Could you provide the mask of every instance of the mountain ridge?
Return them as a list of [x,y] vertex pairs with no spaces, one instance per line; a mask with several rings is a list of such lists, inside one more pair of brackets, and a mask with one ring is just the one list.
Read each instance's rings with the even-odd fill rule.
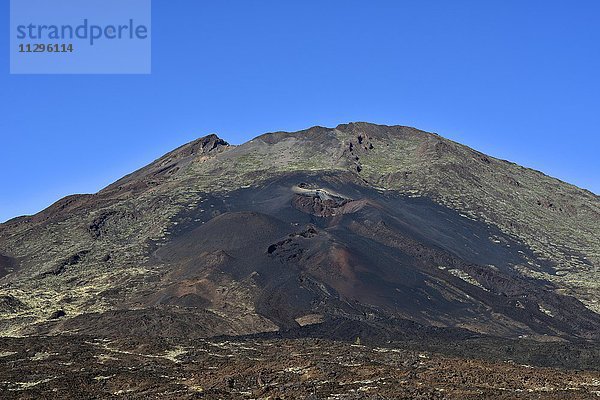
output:
[[[249,142],[269,135],[292,135],[316,129],[333,130],[353,125],[373,125],[390,128],[406,128],[419,131],[424,134],[436,136],[457,145],[467,147],[476,152],[501,162],[517,166],[555,180],[562,184],[565,184],[586,192],[600,199],[600,195],[589,189],[578,186],[570,182],[546,173],[544,171],[522,165],[510,160],[488,155],[481,151],[451,139],[446,138],[438,133],[423,131],[415,127],[406,125],[397,125],[375,124],[364,121],[353,121],[355,122],[341,123],[334,127],[329,127],[317,125],[298,131],[274,131],[261,134],[247,141]],[[93,193],[74,193],[58,199],[39,212],[32,214],[17,215],[5,221],[0,223],[0,225],[9,223],[13,221],[30,218],[51,207],[73,196],[85,196],[97,194],[104,191],[121,180],[128,177],[141,170],[160,161],[172,153],[192,146],[207,139],[216,139],[223,142],[227,146],[234,148],[245,144],[236,145],[228,143],[225,139],[220,137],[218,133],[211,133],[201,136],[186,143],[141,167]]]

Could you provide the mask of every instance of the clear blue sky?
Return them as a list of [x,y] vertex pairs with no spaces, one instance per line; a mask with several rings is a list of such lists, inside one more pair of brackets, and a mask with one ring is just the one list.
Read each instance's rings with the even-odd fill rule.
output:
[[[213,132],[236,145],[266,131],[297,130],[314,125],[332,126],[351,121],[409,125],[437,133],[492,155],[523,164],[600,194],[600,25],[600,1],[501,1],[404,1],[246,1],[153,0],[153,74],[146,76],[105,75],[41,76],[9,75],[8,34],[0,42],[3,63],[0,75],[0,221],[22,214],[35,213],[67,194],[94,192],[188,140]],[[8,25],[8,1],[2,1],[2,22]]]

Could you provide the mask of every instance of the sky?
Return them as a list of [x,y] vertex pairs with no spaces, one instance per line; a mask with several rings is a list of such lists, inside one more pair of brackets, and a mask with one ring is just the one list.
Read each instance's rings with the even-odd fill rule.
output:
[[[152,73],[148,75],[9,75],[9,37],[0,37],[0,168],[0,221],[39,211],[68,194],[94,192],[182,144],[213,132],[231,143],[238,144],[269,131],[294,131],[316,125],[331,127],[351,121],[406,125],[437,133],[488,154],[532,168],[600,194],[600,25],[600,1],[422,0],[361,1],[345,0],[246,1],[152,0]],[[9,4],[4,0],[0,9],[1,32],[8,32]]]

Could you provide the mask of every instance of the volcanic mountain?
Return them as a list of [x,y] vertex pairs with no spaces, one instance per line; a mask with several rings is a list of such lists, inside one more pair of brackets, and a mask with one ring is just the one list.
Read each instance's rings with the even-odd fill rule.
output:
[[510,338],[525,336],[542,340],[599,340],[600,336],[600,197],[536,171],[483,154],[434,134],[407,127],[352,123],[331,128],[315,127],[295,133],[279,132],[265,134],[236,147],[212,134],[187,144],[94,194],[68,196],[36,215],[16,218],[0,225],[0,331],[5,337],[69,333],[112,337],[127,336],[206,338],[217,336],[314,337],[387,341],[410,337],[462,338],[483,335]]

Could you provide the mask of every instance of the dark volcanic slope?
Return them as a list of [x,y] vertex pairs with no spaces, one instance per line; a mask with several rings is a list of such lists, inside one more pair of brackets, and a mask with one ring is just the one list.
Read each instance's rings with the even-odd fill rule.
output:
[[10,257],[0,254],[0,278],[14,271],[14,270],[15,264],[16,266],[15,260]]
[[282,132],[264,135],[235,148],[212,134],[181,147],[96,194],[73,196],[62,200],[35,216],[19,218],[0,225],[0,330],[4,335],[71,332],[109,336],[165,336],[208,337],[218,335],[247,335],[278,331],[290,337],[309,336],[351,339],[354,335],[381,341],[424,336],[451,339],[483,334],[513,337],[525,335],[540,339],[599,339],[600,326],[598,300],[600,200],[595,195],[536,172],[485,155],[432,134],[405,127],[387,127],[361,123],[341,125],[333,129],[318,127],[292,134]]
[[[493,227],[462,216],[457,212],[424,198],[415,198],[379,191],[356,184],[350,174],[289,174],[267,182],[259,188],[241,189],[210,200],[210,206],[204,203],[179,215],[177,227],[155,253],[156,261],[172,265],[172,271],[165,282],[165,288],[151,295],[156,304],[182,304],[193,295],[200,305],[218,306],[219,302],[211,292],[212,282],[221,278],[243,283],[256,292],[251,301],[259,313],[283,329],[297,328],[304,318],[325,319],[342,316],[356,320],[383,318],[406,318],[425,325],[462,327],[498,335],[546,335],[595,337],[600,326],[600,317],[576,300],[556,293],[556,287],[551,283],[521,276],[512,269],[513,265],[522,264],[535,257],[526,247]],[[542,263],[540,268],[551,268]]]

